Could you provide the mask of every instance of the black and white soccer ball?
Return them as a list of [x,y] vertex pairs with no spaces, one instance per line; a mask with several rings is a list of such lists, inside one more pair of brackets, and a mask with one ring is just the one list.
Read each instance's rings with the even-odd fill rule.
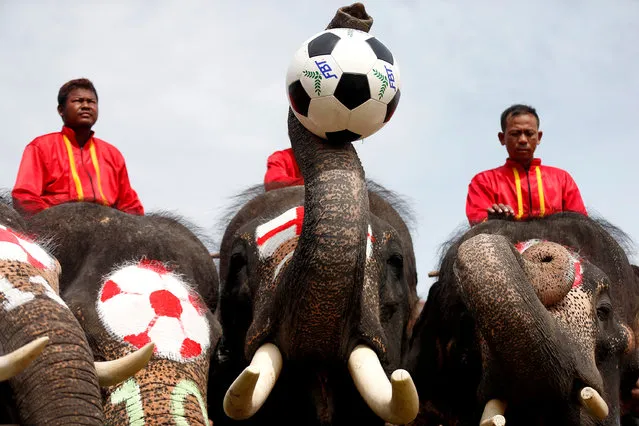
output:
[[376,38],[368,33],[352,29],[339,28],[323,31],[306,40],[295,54],[288,70],[286,81],[289,101],[295,115],[306,128],[317,136],[335,143],[351,142],[372,135],[384,126],[392,117],[400,98],[400,73],[397,61],[389,49]]

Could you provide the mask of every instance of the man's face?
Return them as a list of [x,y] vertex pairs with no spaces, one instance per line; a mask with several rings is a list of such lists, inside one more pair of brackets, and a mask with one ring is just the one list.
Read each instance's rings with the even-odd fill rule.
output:
[[85,127],[91,128],[97,120],[98,116],[98,104],[96,96],[91,90],[81,88],[77,88],[70,92],[64,106],[58,106],[58,111],[63,120],[64,124],[68,127],[75,129]]
[[502,145],[506,146],[507,151],[510,159],[523,163],[529,163],[534,157],[534,152],[542,137],[542,132],[538,130],[538,126],[535,116],[531,114],[521,114],[508,117],[505,131],[499,133],[498,137]]

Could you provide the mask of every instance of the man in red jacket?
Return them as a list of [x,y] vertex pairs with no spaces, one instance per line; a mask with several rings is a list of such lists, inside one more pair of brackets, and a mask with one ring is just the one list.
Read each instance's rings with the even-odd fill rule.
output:
[[266,191],[288,186],[304,185],[304,181],[294,156],[292,148],[277,151],[270,155],[267,160],[267,170],[264,179],[264,185]]
[[37,137],[25,148],[12,194],[14,207],[23,214],[32,215],[49,207],[66,202],[82,201],[103,204],[132,214],[143,215],[144,209],[136,193],[131,187],[124,159],[119,150],[110,144],[95,137],[92,128],[98,117],[98,97],[94,85],[87,79],[76,79],[66,83],[59,89],[57,110],[63,121],[64,125],[61,131]]
[[541,217],[564,211],[573,211],[587,215],[578,187],[568,172],[558,168],[542,165],[540,159],[534,157],[534,153],[541,140],[542,133],[539,129],[539,118],[535,109],[529,106],[516,104],[506,109],[501,116],[501,132],[497,135],[502,145],[507,148],[508,158],[503,166],[482,172],[473,177],[469,185],[466,206],[466,214],[471,226],[491,218],[508,218],[520,220],[532,217]]

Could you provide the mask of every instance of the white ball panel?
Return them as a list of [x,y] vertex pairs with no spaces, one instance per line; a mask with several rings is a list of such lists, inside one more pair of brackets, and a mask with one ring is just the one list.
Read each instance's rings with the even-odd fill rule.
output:
[[305,43],[301,48],[297,50],[291,61],[287,70],[286,81],[286,88],[295,81],[298,80],[308,60],[308,47]]
[[343,39],[338,42],[331,55],[343,71],[355,74],[367,74],[371,69],[377,60],[375,54],[366,42],[360,40],[350,39]]
[[395,66],[381,60],[376,60],[372,69],[367,75],[371,92],[371,98],[382,102],[388,104],[392,99],[399,88],[399,81]]
[[317,128],[322,129],[323,132],[330,132],[343,130],[347,128],[348,123],[350,116],[350,111],[333,96],[327,96],[325,97],[312,99],[309,108],[309,118],[315,123]]
[[348,124],[348,130],[361,135],[365,138],[373,134],[383,127],[385,115],[386,115],[387,107],[384,103],[373,99],[371,99],[358,107],[352,110],[350,116],[350,120]]
[[342,74],[342,70],[335,61],[333,57],[329,55],[324,55],[308,59],[305,64],[300,73],[300,80],[302,85],[311,98],[329,96],[333,94]]

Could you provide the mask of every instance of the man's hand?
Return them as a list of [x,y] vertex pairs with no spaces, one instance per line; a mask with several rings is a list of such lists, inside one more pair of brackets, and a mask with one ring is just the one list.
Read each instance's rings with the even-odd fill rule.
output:
[[488,219],[509,219],[514,217],[514,210],[509,205],[501,204],[494,204],[487,209]]

